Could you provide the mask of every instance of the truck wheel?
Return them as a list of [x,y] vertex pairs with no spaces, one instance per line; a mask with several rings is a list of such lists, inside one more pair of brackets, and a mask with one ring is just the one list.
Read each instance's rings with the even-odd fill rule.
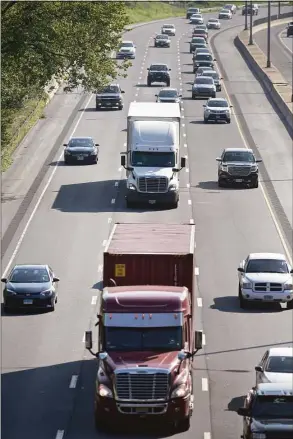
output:
[[293,310],[293,300],[292,300],[288,302],[287,303],[287,309],[291,310],[292,308]]
[[208,119],[206,118],[204,118],[204,123],[207,124],[208,123]]

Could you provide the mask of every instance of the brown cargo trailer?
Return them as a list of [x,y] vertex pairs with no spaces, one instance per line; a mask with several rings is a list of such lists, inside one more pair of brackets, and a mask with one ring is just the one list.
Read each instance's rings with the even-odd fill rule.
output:
[[117,223],[114,226],[104,252],[103,279],[104,288],[108,286],[158,285],[181,286],[187,287],[192,295],[193,287],[193,275],[195,236],[195,226],[188,224],[133,224]]

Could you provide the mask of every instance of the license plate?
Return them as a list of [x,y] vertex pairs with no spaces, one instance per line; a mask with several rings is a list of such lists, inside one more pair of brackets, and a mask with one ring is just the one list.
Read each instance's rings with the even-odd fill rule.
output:
[[155,204],[156,202],[156,200],[149,200],[149,204]]
[[137,413],[146,414],[148,413],[148,408],[146,407],[137,407],[136,410]]
[[267,300],[273,300],[273,296],[269,295],[264,295],[264,299]]
[[243,179],[236,179],[235,182],[239,183],[243,182]]
[[33,300],[31,299],[24,299],[23,302],[23,304],[28,305],[32,305],[33,304]]
[[84,157],[83,156],[79,156],[78,155],[77,160],[84,160]]

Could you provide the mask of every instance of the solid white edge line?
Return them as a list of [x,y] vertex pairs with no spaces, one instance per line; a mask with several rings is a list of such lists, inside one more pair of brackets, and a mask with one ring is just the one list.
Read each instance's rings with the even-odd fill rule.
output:
[[91,301],[91,305],[96,305],[97,301],[97,296],[93,296]]
[[85,332],[82,339],[82,343],[85,343]]
[[98,272],[102,272],[103,270],[103,266],[101,263],[98,267]]
[[73,375],[70,382],[69,388],[73,389],[76,388],[78,377],[78,375]]
[[208,379],[206,378],[202,378],[202,391],[207,392],[208,390]]
[[202,307],[202,298],[197,298],[197,303],[198,307]]
[[190,204],[191,206],[192,202],[189,198],[188,203],[189,206]]
[[58,430],[56,435],[55,439],[63,439],[64,434],[64,430]]
[[204,333],[202,335],[202,345],[205,346],[206,344],[206,337]]
[[[14,259],[17,254],[20,247],[29,227],[31,222],[32,221],[39,206],[58,168],[59,163],[64,154],[63,148],[62,151],[50,175],[48,180],[41,193],[31,213],[20,237],[13,252],[3,273],[1,277],[5,277]],[[74,134],[94,94],[91,94],[77,121],[71,134],[69,138],[73,137]]]

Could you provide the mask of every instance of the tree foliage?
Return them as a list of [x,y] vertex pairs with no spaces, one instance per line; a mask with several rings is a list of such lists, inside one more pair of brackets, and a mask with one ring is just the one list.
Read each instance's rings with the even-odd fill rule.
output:
[[1,73],[2,85],[2,108],[10,108],[21,104],[23,99],[33,93],[43,88],[53,75],[61,77],[67,76],[67,90],[72,90],[78,86],[82,86],[87,91],[98,90],[110,80],[115,78],[119,75],[125,75],[129,62],[119,64],[108,55],[117,48],[124,28],[128,21],[124,2],[100,1],[22,1],[16,3],[2,14],[1,23],[2,69]]

